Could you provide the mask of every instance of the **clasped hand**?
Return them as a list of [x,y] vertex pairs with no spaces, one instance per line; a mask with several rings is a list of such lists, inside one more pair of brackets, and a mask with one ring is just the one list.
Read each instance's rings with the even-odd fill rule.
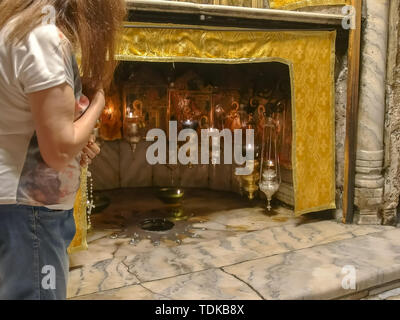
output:
[[84,149],[82,150],[80,163],[81,167],[85,167],[91,164],[93,159],[100,153],[100,146],[96,143],[96,139],[94,135],[91,135],[91,136],[88,143]]

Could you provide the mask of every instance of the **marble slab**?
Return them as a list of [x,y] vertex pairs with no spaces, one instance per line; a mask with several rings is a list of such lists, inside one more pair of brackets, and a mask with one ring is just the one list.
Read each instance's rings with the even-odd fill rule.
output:
[[[129,272],[136,276],[142,282],[160,279],[203,270],[211,268],[217,268],[246,261],[311,247],[327,243],[356,237],[353,231],[357,232],[359,226],[351,226],[339,224],[331,221],[311,223],[297,226],[293,225],[282,226],[221,239],[217,239],[193,245],[184,245],[179,247],[165,248],[158,248],[151,251],[126,258],[124,262],[129,268]],[[380,232],[383,227],[369,227],[370,232]]]
[[101,145],[101,151],[99,155],[95,158],[89,168],[93,175],[93,182],[95,190],[106,190],[120,187],[120,180],[119,151],[120,141],[114,141],[112,142],[103,142]]
[[209,170],[208,165],[203,165],[199,164],[190,166],[179,165],[180,180],[180,184],[182,187],[203,188],[208,188]]
[[212,269],[279,254],[332,242],[356,237],[358,233],[377,232],[393,228],[387,227],[366,227],[338,224],[332,221],[323,221],[298,226],[290,225],[242,234],[237,236],[213,240],[191,245],[184,245],[177,247],[155,248],[145,252],[123,258],[117,257],[86,265],[71,271],[71,276],[69,284],[69,291],[70,297],[122,287],[129,285],[168,278],[205,270]]
[[[68,292],[70,297],[80,296],[123,287],[140,283],[152,282],[212,269],[245,263],[256,263],[267,257],[280,260],[286,254],[291,254],[305,248],[317,248],[333,242],[341,244],[342,239],[352,239],[356,241],[361,234],[373,233],[386,234],[381,230],[394,230],[390,227],[374,226],[370,227],[338,224],[332,221],[323,221],[309,224],[291,225],[286,225],[269,229],[241,234],[237,236],[208,241],[196,244],[190,244],[177,247],[157,248],[131,256],[123,257],[117,257],[79,267],[71,271]],[[231,270],[234,266],[226,268],[226,271],[233,274],[236,269]],[[345,248],[339,249],[345,254],[352,251]],[[355,246],[353,251],[357,251],[359,247]],[[250,281],[246,277],[245,282]]]
[[[196,238],[186,237],[182,239],[182,244],[191,244],[234,236],[250,232],[283,225],[300,223],[303,219],[294,216],[293,211],[283,207],[276,207],[271,214],[266,214],[263,201],[248,201],[230,192],[224,192],[195,189],[185,189],[184,211],[188,214],[195,214],[187,223],[193,233],[198,234]],[[149,252],[155,248],[149,241],[143,240],[135,246],[129,245],[130,237],[110,239],[111,234],[121,232],[125,228],[137,223],[137,220],[127,223],[121,218],[152,210],[164,210],[165,205],[157,198],[154,189],[134,188],[109,191],[102,193],[111,199],[111,205],[101,213],[92,215],[93,230],[88,234],[89,250],[75,253],[71,255],[70,263],[72,267],[89,264],[116,257],[132,256],[144,252]],[[161,241],[160,247],[168,247],[174,246],[178,244]],[[177,229],[173,228],[167,234],[174,235]]]
[[204,271],[162,280],[143,283],[144,287],[159,295],[173,299],[183,300],[187,299],[194,300],[258,300],[262,298],[245,283],[226,273],[218,269],[212,269]]
[[141,285],[134,285],[116,289],[110,290],[71,298],[70,300],[169,300],[171,299],[166,299],[162,296],[155,294]]
[[209,174],[208,172],[209,178],[209,188],[212,190],[219,190],[230,191],[232,188],[232,165],[222,164],[216,165],[218,164],[214,165],[209,165]]
[[120,153],[119,157],[120,175],[121,187],[148,187],[152,185],[152,173],[153,175],[152,166],[146,161],[146,153],[147,149],[150,144],[149,142],[141,141],[137,146],[135,152],[132,152],[131,146],[125,141],[120,141]]
[[262,298],[246,284],[230,275],[218,269],[214,269],[204,271],[162,280],[144,283],[140,285],[135,285],[113,290],[98,293],[75,298],[78,300],[98,300],[100,299],[111,300],[188,300],[259,300]]
[[231,184],[231,190],[236,193],[238,194],[242,194],[243,191],[242,191],[240,183],[240,179],[238,177],[235,173],[235,171],[237,167],[236,165],[231,165],[231,178],[230,176]]
[[[263,299],[332,299],[351,295],[355,293],[400,279],[400,230],[388,227],[368,227],[370,234],[362,236],[368,230],[359,231],[367,227],[338,225],[326,237],[320,233],[326,233],[327,222],[301,226],[305,235],[301,237],[287,226],[283,227],[287,230],[274,231],[275,236],[270,239],[270,243],[281,243],[281,247],[267,247],[266,238],[259,241],[259,237],[236,237],[236,244],[232,239],[220,241],[219,246],[215,244],[195,249],[192,244],[173,249],[168,256],[164,250],[155,249],[138,257],[131,257],[110,259],[72,271],[68,293],[70,298],[82,296],[82,299]],[[342,268],[349,265],[355,267],[357,283],[356,290],[346,290],[342,288],[343,277]],[[290,234],[291,242],[284,245],[279,240],[282,236],[280,232]],[[328,229],[333,229],[334,222]]]
[[[246,262],[223,268],[227,272],[247,283],[266,299],[333,299],[400,279],[400,230],[395,229],[388,231],[335,242],[302,250],[284,253],[266,258]],[[344,266],[354,266],[356,273],[356,289],[343,289],[342,283],[346,274],[342,272]]]
[[381,293],[377,295],[373,295],[369,297],[365,298],[365,300],[400,300],[400,288],[394,288],[396,289],[389,290]]
[[138,279],[127,271],[126,266],[122,263],[121,259],[114,258],[112,259],[104,260],[91,265],[79,267],[70,271],[67,292],[67,297],[71,297],[93,293],[123,287],[130,285],[139,283]]
[[166,187],[177,186],[179,183],[180,177],[179,168],[176,164],[176,166],[167,167],[166,165],[163,165],[157,164],[152,166],[153,170],[152,186],[157,187]]
[[[125,239],[111,239],[110,236],[106,236],[97,240],[96,239],[95,244],[89,243],[89,250],[81,251],[74,253],[70,255],[70,268],[75,268],[86,265],[90,264],[94,264],[99,261],[103,261],[111,259],[118,256],[114,254],[119,250],[119,248],[125,245],[125,243],[127,247],[129,240]],[[152,248],[149,245],[147,248],[148,249]]]

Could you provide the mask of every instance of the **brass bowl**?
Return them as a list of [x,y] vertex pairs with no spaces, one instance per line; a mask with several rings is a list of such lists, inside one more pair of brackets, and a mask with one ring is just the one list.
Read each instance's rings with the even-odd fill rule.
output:
[[167,204],[178,204],[181,202],[184,195],[184,191],[182,189],[173,187],[167,187],[163,188],[160,188],[157,192],[157,197],[163,202]]
[[171,208],[169,208],[169,211],[170,215],[168,219],[172,221],[185,221],[189,218],[185,213],[184,209],[180,206],[171,206]]

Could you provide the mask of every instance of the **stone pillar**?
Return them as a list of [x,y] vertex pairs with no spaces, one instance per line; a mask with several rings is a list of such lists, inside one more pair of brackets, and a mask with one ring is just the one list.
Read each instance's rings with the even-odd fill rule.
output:
[[354,222],[360,224],[376,224],[380,223],[379,213],[382,206],[384,179],[383,175],[384,145],[384,131],[386,66],[387,56],[388,22],[390,0],[364,0],[365,20],[363,32],[361,62],[359,115],[358,132],[355,188],[355,198],[356,212]]
[[387,75],[387,104],[385,126],[385,177],[384,194],[383,217],[383,224],[388,225],[394,225],[397,221],[397,209],[399,204],[400,192],[400,100],[400,0],[391,0],[389,27],[389,41],[388,52]]

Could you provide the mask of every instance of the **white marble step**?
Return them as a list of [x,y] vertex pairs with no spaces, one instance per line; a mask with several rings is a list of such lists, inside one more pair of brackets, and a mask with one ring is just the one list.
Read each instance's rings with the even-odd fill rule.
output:
[[[335,299],[389,283],[400,279],[400,229],[377,233],[351,239],[343,240],[314,247],[281,254],[274,256],[246,262],[222,269],[247,283],[265,299]],[[347,287],[352,283],[348,281],[353,274],[355,278],[355,285],[354,289]]]
[[[391,281],[400,275],[400,244],[400,230],[389,227],[348,225],[338,224],[332,221],[324,221],[307,224],[289,225],[252,232],[233,237],[167,248],[157,248],[148,252],[126,257],[118,257],[83,266],[70,272],[69,297],[77,297],[85,295],[112,298],[114,294],[127,299],[141,299],[134,292],[143,292],[144,286],[153,292],[172,299],[200,297],[206,299],[239,299],[252,298],[275,299],[334,298],[350,294],[355,291],[341,289],[341,271],[343,266],[349,264],[354,265],[358,273],[357,291]],[[199,283],[211,284],[200,294],[196,288]],[[224,284],[219,289],[219,281]]]

